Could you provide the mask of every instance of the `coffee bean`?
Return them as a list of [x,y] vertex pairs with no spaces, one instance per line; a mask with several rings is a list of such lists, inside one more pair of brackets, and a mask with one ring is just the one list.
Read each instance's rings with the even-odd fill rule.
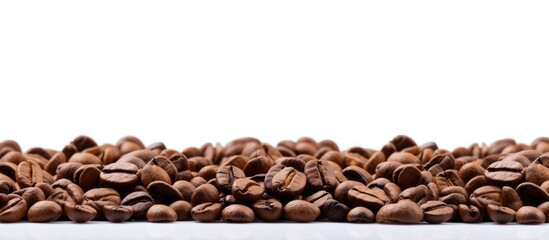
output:
[[[326,161],[320,160],[311,161],[307,162],[304,168],[305,173],[308,185],[315,190],[320,190],[320,189],[329,191],[333,190],[337,186],[338,182],[336,178],[335,173],[333,169]],[[364,173],[370,177],[369,181],[374,180],[365,170],[361,169]]]
[[256,216],[260,219],[266,222],[273,222],[279,220],[282,215],[283,208],[281,202],[275,199],[262,199],[253,203],[252,207]]
[[150,183],[147,187],[147,191],[154,200],[155,204],[170,204],[176,201],[180,200],[184,199],[183,198],[179,191],[178,191],[170,185],[162,181],[155,181]]
[[19,194],[15,192],[13,193],[20,195],[26,201],[27,205],[28,208],[32,207],[36,202],[42,201],[46,199],[45,195],[40,188],[34,187],[30,187],[25,189],[19,190],[23,193]]
[[187,181],[181,180],[176,182],[172,185],[172,186],[181,193],[182,196],[184,201],[190,202],[192,197],[192,195],[196,188],[192,183],[191,183]]
[[474,205],[480,209],[485,210],[488,205],[488,204],[501,205],[501,188],[494,186],[484,186],[475,190],[470,196],[470,202]]
[[416,167],[413,165],[409,164],[405,164],[396,168],[393,174],[392,178],[394,183],[395,183],[403,190],[412,187],[414,187],[420,184],[422,180],[422,174],[420,170]]
[[219,187],[228,191],[230,191],[233,183],[236,179],[245,178],[245,174],[240,168],[230,165],[228,166],[223,166],[218,169],[216,176],[217,183]]
[[191,210],[191,214],[192,218],[200,222],[212,222],[218,219],[221,213],[222,207],[220,203],[205,202],[207,203],[202,203],[193,207]]
[[340,203],[333,199],[330,199],[326,201],[322,207],[322,211],[327,218],[331,221],[341,222],[346,220],[348,213],[351,209],[344,204]]
[[276,195],[282,198],[287,199],[293,199],[300,195],[304,189],[307,182],[307,179],[304,173],[300,172],[292,167],[286,167],[278,172],[272,179],[272,184],[271,191]]
[[68,202],[64,204],[64,212],[68,218],[77,223],[83,223],[89,221],[90,221],[96,217],[97,213],[97,212],[93,207],[86,205],[79,205],[72,203]]
[[421,162],[418,157],[410,153],[404,152],[396,152],[392,154],[387,158],[388,163],[389,162],[397,162],[403,164],[421,164]]
[[176,213],[177,215],[177,221],[183,221],[190,220],[191,218],[191,212],[192,206],[189,202],[182,200],[178,200],[169,205]]
[[423,211],[425,221],[432,224],[437,224],[445,222],[449,220],[453,217],[454,213],[454,210],[445,203],[440,201],[428,201],[420,206]]
[[517,186],[521,181],[522,183],[523,176],[521,172],[524,168],[523,165],[517,162],[508,160],[506,161],[502,160],[492,164],[486,169],[485,176],[489,183],[500,186]]
[[512,188],[508,186],[504,186],[502,189],[500,197],[502,206],[511,208],[515,211],[517,211],[523,205],[521,200],[519,196],[516,191]]
[[147,220],[151,222],[172,222],[177,220],[177,214],[174,209],[171,208],[165,205],[157,204],[149,208],[146,215],[147,216]]
[[346,217],[347,222],[362,223],[370,223],[375,221],[375,216],[373,212],[367,208],[363,207],[355,207],[349,211]]
[[92,207],[96,210],[98,214],[102,214],[104,206],[109,205],[120,205],[121,200],[118,192],[113,189],[109,188],[96,188],[86,192],[83,197],[83,204],[88,205]]
[[125,206],[131,206],[133,211],[133,218],[138,219],[144,219],[148,210],[154,203],[153,199],[147,192],[141,191],[137,191],[129,194],[123,199],[121,200],[121,204]]
[[262,156],[258,156],[258,157],[248,160],[243,168],[243,170],[246,176],[251,176],[259,174],[266,174],[269,170],[273,163],[274,162],[270,159],[266,157]]
[[535,207],[531,206],[522,206],[516,213],[516,221],[520,224],[535,224],[544,223],[546,220],[545,214],[539,209]]
[[516,191],[524,205],[536,206],[542,203],[549,201],[549,194],[544,190],[535,184],[529,182],[525,182],[520,184],[516,187]]
[[302,200],[294,200],[287,203],[284,207],[284,217],[288,220],[298,222],[311,222],[315,220],[320,214],[320,209],[309,202]]
[[544,202],[546,203],[543,203],[536,208],[540,209],[543,212],[546,218],[546,222],[548,222],[549,220],[549,202]]
[[191,200],[192,205],[195,206],[206,202],[210,202],[214,203],[219,201],[219,193],[217,189],[213,185],[209,184],[203,184],[196,188],[196,189],[193,193]]
[[478,207],[471,205],[460,204],[458,207],[458,213],[463,222],[468,223],[477,223],[482,221],[483,219],[483,214]]
[[424,185],[420,185],[418,186],[409,188],[401,192],[399,196],[399,199],[407,199],[415,202],[421,205],[429,201],[429,200],[436,199],[431,197],[430,192],[428,187]]
[[410,224],[415,224],[420,222],[423,218],[423,212],[421,208],[415,202],[408,200],[402,200],[396,203],[391,203],[387,204],[380,208],[376,215],[376,221],[379,223],[387,223]]
[[19,196],[15,195],[10,197],[8,196],[4,197],[0,197],[0,222],[16,222],[22,219],[27,211],[27,204],[25,200]]
[[56,202],[50,201],[40,201],[30,207],[27,213],[27,217],[30,222],[49,222],[54,221],[62,215],[63,211],[61,207]]
[[250,222],[254,221],[255,217],[254,212],[248,207],[244,205],[238,204],[234,204],[229,206],[228,206],[222,210],[221,217],[223,221],[234,222]]
[[139,168],[135,165],[130,163],[113,163],[104,167],[100,175],[100,186],[105,187],[126,190],[134,188],[138,182],[138,178],[136,174]]
[[126,221],[133,215],[133,208],[130,206],[125,206],[119,205],[121,206],[111,205],[106,205],[108,206],[104,206],[103,211],[106,218],[111,222],[118,223]]
[[515,218],[516,212],[512,209],[507,207],[494,205],[490,203],[487,207],[487,213],[490,219],[491,219],[495,222],[502,224],[504,224],[513,221]]
[[44,178],[43,173],[41,168],[37,162],[31,160],[27,160],[20,163],[17,168],[16,180],[20,187],[24,188],[33,186],[37,183],[45,181],[44,180]]
[[339,202],[349,205],[348,194],[349,191],[352,187],[357,186],[364,186],[364,184],[356,181],[348,180],[350,181],[345,181],[338,185],[334,191],[333,198],[335,199]]
[[231,191],[233,196],[235,197],[237,201],[244,202],[244,203],[249,202],[254,202],[258,200],[263,196],[264,190],[263,186],[256,182],[250,179],[244,178],[242,179],[238,179],[233,182]]

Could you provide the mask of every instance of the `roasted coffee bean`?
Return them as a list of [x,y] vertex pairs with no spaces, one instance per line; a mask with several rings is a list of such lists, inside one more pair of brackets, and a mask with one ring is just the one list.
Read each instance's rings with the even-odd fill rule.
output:
[[254,212],[248,207],[244,205],[238,204],[235,204],[228,206],[222,210],[221,214],[221,218],[223,221],[232,222],[250,222],[254,221],[255,217]]
[[[320,190],[320,189],[329,191],[333,190],[337,186],[338,182],[336,178],[335,173],[333,169],[330,164],[325,161],[321,160],[311,161],[307,162],[304,168],[305,173],[308,185],[315,190]],[[369,182],[374,179],[363,169],[359,169],[365,172],[363,173],[369,176]]]
[[375,174],[376,178],[381,178],[392,179],[393,173],[396,169],[397,168],[402,165],[400,162],[396,162],[394,161],[390,162],[386,161],[379,164],[377,166],[375,170]]
[[192,206],[189,202],[182,200],[178,200],[180,201],[176,201],[169,205],[176,213],[177,215],[177,221],[183,221],[190,220],[191,218],[191,212]]
[[104,167],[100,175],[100,186],[105,187],[126,190],[134,188],[138,184],[138,179],[137,174],[138,168],[136,165],[129,163],[113,163]]
[[284,217],[288,220],[298,222],[311,222],[315,220],[320,214],[320,209],[309,202],[302,200],[294,200],[287,203],[284,207]]
[[362,223],[370,223],[375,221],[375,215],[372,211],[367,208],[363,207],[355,207],[349,211],[346,217],[347,222]]
[[427,202],[427,201],[435,199],[431,197],[430,192],[428,187],[424,185],[420,185],[418,186],[409,188],[401,192],[399,196],[400,199],[407,199],[415,202],[421,205]]
[[30,222],[49,222],[54,221],[62,215],[63,211],[61,207],[56,202],[50,201],[44,200],[46,201],[40,201],[35,204],[29,208],[27,213],[27,217]]
[[329,192],[322,190],[304,198],[303,200],[307,201],[312,203],[320,209],[322,209],[324,205],[324,203],[328,200],[333,199],[332,195]]
[[254,202],[260,199],[264,193],[264,189],[262,185],[250,179],[244,178],[242,179],[238,179],[233,182],[231,191],[236,200],[244,203],[249,202]]
[[269,170],[273,163],[274,162],[270,159],[264,156],[258,156],[258,157],[248,160],[243,168],[243,170],[246,176],[253,176],[259,174],[266,174]]
[[535,224],[544,223],[546,220],[545,214],[539,209],[535,207],[531,206],[522,206],[516,213],[516,221],[520,224]]
[[72,155],[68,160],[68,162],[76,162],[85,165],[90,165],[88,164],[95,165],[102,165],[102,161],[96,156],[90,153],[86,153],[80,152]]
[[339,202],[343,203],[347,205],[349,202],[348,197],[348,193],[351,188],[355,186],[364,186],[364,184],[356,181],[348,180],[350,181],[345,181],[338,185],[334,191],[333,198],[337,200]]
[[191,210],[191,214],[192,218],[200,222],[210,222],[214,221],[219,218],[222,210],[222,207],[220,203],[217,203],[207,202],[194,206]]
[[219,193],[217,189],[213,185],[209,184],[204,184],[200,186],[196,188],[196,189],[193,193],[191,200],[192,205],[195,206],[206,202],[210,202],[215,203],[219,201]]
[[272,182],[271,191],[276,195],[282,198],[287,199],[293,199],[300,195],[304,189],[307,182],[307,179],[304,173],[298,171],[292,167],[286,167],[280,171],[272,178]]
[[76,170],[73,177],[74,179],[74,183],[78,184],[82,189],[86,191],[95,188],[99,187],[100,183],[100,178],[101,170],[97,167],[93,165],[83,165]]
[[37,162],[31,160],[27,160],[20,163],[17,168],[16,180],[19,186],[23,188],[28,187],[34,186],[35,184],[40,182],[44,182],[44,178],[42,170],[40,166]]
[[549,202],[544,202],[546,203],[543,203],[536,208],[540,209],[543,212],[546,218],[546,222],[548,222],[549,220]]
[[97,213],[97,212],[93,207],[86,205],[79,205],[72,203],[68,202],[64,204],[64,212],[68,218],[77,223],[83,223],[89,221],[90,221],[96,217]]
[[[27,205],[28,208],[32,207],[36,202],[42,201],[46,199],[45,195],[41,189],[36,187],[30,187],[25,189],[19,190],[23,192],[20,194],[22,198],[26,201]],[[19,194],[14,192],[14,193],[19,195]]]
[[19,196],[16,195],[12,197],[3,196],[3,198],[1,193],[0,195],[0,222],[16,222],[22,219],[27,211],[27,204],[25,200]]
[[118,192],[113,189],[109,188],[96,188],[86,192],[83,197],[83,204],[88,205],[92,207],[96,210],[98,214],[102,213],[104,206],[109,205],[120,205],[121,200]]
[[262,199],[253,203],[252,207],[256,216],[260,219],[266,222],[273,222],[279,220],[282,215],[283,207],[280,201],[279,201],[275,199]]
[[516,191],[520,198],[523,204],[527,206],[537,206],[541,204],[542,203],[549,201],[549,194],[544,190],[540,187],[535,184],[529,182],[526,182],[522,183],[516,187]]
[[237,179],[245,178],[246,176],[244,172],[239,168],[231,165],[227,165],[229,166],[223,166],[218,169],[216,176],[216,180],[219,187],[228,191],[230,191],[232,187],[233,182]]
[[177,220],[177,214],[174,209],[171,208],[165,205],[157,204],[149,208],[146,215],[147,216],[147,220],[151,222],[172,222]]
[[162,181],[155,181],[150,183],[147,187],[147,191],[154,200],[155,204],[170,204],[176,201],[180,200],[184,199],[183,198],[179,191],[178,191],[170,185]]
[[144,219],[148,210],[154,203],[153,199],[147,192],[141,191],[137,191],[129,194],[123,199],[121,200],[121,204],[125,206],[131,206],[133,211],[133,218],[138,219]]
[[173,185],[174,188],[180,192],[182,196],[184,201],[190,202],[192,197],[192,195],[196,188],[193,184],[187,181],[180,180],[180,181],[175,182]]
[[329,199],[324,203],[322,207],[322,211],[327,218],[331,221],[341,222],[346,220],[348,213],[351,209],[344,204],[340,203],[333,199]]
[[421,208],[415,202],[408,200],[402,200],[396,203],[391,203],[387,204],[380,208],[376,215],[376,221],[379,223],[389,223],[408,224],[412,224],[419,223],[423,218],[423,212]]
[[422,179],[422,174],[420,170],[418,168],[411,164],[405,164],[396,168],[393,174],[392,178],[394,183],[398,185],[402,190],[408,189],[408,188],[417,186],[421,183]]
[[122,222],[127,221],[133,214],[133,208],[130,206],[125,206],[119,205],[121,206],[111,205],[106,205],[108,206],[104,206],[103,211],[106,218],[111,222],[119,223]]
[[370,209],[375,212],[386,204],[396,202],[400,193],[400,190],[396,184],[391,183],[387,183],[382,188],[375,186],[355,186],[351,188],[348,192],[348,198],[350,203],[354,206],[361,206],[366,207]]
[[435,178],[435,182],[439,188],[439,189],[443,189],[447,187],[454,186],[464,186],[464,182],[462,180],[459,176],[457,171],[455,170],[445,170],[445,171],[438,173]]
[[65,163],[59,164],[56,170],[56,178],[57,180],[65,178],[66,179],[72,180],[74,179],[74,175],[77,169],[78,169],[82,166],[84,166],[80,163],[74,162],[69,162]]
[[483,210],[485,210],[488,204],[501,205],[501,190],[499,187],[493,186],[484,186],[475,190],[470,196],[470,202],[477,207]]
[[523,165],[515,161],[506,160],[502,160],[492,164],[486,169],[485,176],[489,183],[500,186],[516,186],[522,182],[523,176],[521,172],[524,168]]
[[505,185],[502,189],[500,197],[502,206],[511,208],[512,209],[516,211],[523,206],[520,198],[516,191],[512,188]]
[[468,223],[477,223],[482,221],[483,219],[483,214],[481,210],[477,207],[473,205],[469,205],[461,204],[458,207],[458,213],[463,222]]
[[418,157],[410,153],[404,152],[395,152],[388,157],[387,161],[390,162],[398,162],[402,164],[421,164],[421,162]]
[[445,222],[449,220],[453,217],[454,213],[454,210],[445,203],[440,201],[428,201],[420,206],[423,211],[425,221],[432,224],[437,224]]
[[507,207],[494,205],[490,203],[487,207],[487,213],[490,219],[497,223],[504,224],[513,221],[515,218],[516,212],[512,209]]

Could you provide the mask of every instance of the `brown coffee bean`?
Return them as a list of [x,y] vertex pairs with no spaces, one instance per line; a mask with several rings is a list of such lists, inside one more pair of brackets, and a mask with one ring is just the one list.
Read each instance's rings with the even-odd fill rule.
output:
[[125,206],[119,205],[121,206],[111,205],[105,205],[103,209],[104,214],[107,219],[111,222],[118,223],[126,221],[133,215],[133,208],[130,206]]
[[26,160],[28,161],[24,161],[19,164],[17,169],[16,180],[19,186],[23,188],[34,186],[35,184],[40,182],[44,182],[44,178],[42,170],[40,166],[37,162],[30,160]]
[[410,224],[415,224],[420,222],[423,218],[423,212],[421,208],[414,202],[409,200],[402,200],[396,203],[391,203],[387,204],[380,208],[376,215],[376,221],[379,223],[387,223]]
[[[322,189],[323,190],[332,191],[337,186],[338,182],[336,178],[335,173],[333,169],[330,164],[325,161],[321,160],[311,161],[307,162],[304,168],[304,171],[308,185],[314,190],[318,190]],[[374,180],[365,170],[361,169],[364,173],[370,177],[369,180]]]
[[272,179],[272,184],[271,191],[276,195],[282,198],[287,199],[293,199],[300,195],[304,189],[307,182],[307,179],[304,173],[298,171],[292,167],[286,167],[278,172]]
[[232,222],[250,222],[254,221],[255,217],[254,212],[248,207],[244,205],[238,204],[235,204],[228,206],[222,210],[221,214],[221,218],[223,221]]
[[445,171],[438,173],[435,178],[435,182],[439,188],[439,189],[443,189],[447,187],[454,186],[459,186],[463,187],[464,186],[464,182],[462,180],[459,176],[457,171],[455,170],[445,170]]
[[221,213],[222,207],[220,203],[205,202],[207,203],[202,203],[193,207],[191,210],[191,214],[192,218],[200,222],[212,222],[218,219]]
[[266,222],[273,222],[279,220],[282,215],[283,207],[281,203],[278,200],[274,199],[262,199],[253,203],[252,207],[256,216],[260,219]]
[[77,169],[78,169],[82,166],[84,166],[80,163],[74,162],[68,162],[58,165],[58,166],[56,170],[56,178],[57,180],[62,179],[67,179],[72,180],[74,179],[74,175]]
[[410,147],[417,146],[417,145],[413,139],[405,135],[398,135],[391,140],[390,143],[394,145],[397,151],[401,151],[403,149]]
[[544,190],[535,184],[529,182],[525,182],[520,184],[516,187],[516,191],[520,198],[523,204],[528,206],[537,206],[541,204],[542,203],[549,201],[549,194]]
[[399,162],[392,161],[392,162],[387,161],[379,164],[377,166],[375,170],[375,174],[376,178],[381,178],[392,179],[393,173],[400,165],[403,165]]
[[330,199],[326,201],[322,207],[322,211],[327,218],[331,221],[339,222],[347,220],[346,219],[348,213],[351,209],[344,204],[340,203],[333,199]]
[[18,195],[11,197],[0,197],[0,222],[16,222],[22,219],[27,211],[27,204],[25,200]]
[[101,171],[97,166],[93,165],[82,165],[74,172],[73,179],[74,179],[74,183],[78,184],[82,189],[86,191],[95,188],[99,187],[100,183],[100,177]]
[[177,221],[183,221],[190,220],[191,218],[191,212],[192,206],[189,202],[182,200],[178,200],[169,205],[176,213],[177,215]]
[[483,219],[483,214],[480,209],[473,205],[469,205],[461,204],[458,207],[458,213],[463,222],[468,223],[477,223],[482,221]]
[[138,168],[136,165],[129,163],[113,163],[104,167],[100,175],[100,186],[105,187],[119,189],[126,189],[126,190],[134,188],[138,184],[138,179],[137,174]]
[[237,179],[245,178],[246,176],[244,172],[239,168],[231,165],[226,165],[228,166],[223,166],[218,169],[216,176],[216,180],[219,187],[226,190],[226,191],[230,191],[232,187],[233,182]]
[[19,195],[26,201],[27,205],[28,208],[32,207],[36,202],[42,201],[46,199],[45,195],[40,188],[34,187],[28,187],[30,188],[23,189],[17,192],[21,192],[21,194],[14,192],[14,193]]
[[512,188],[505,185],[502,189],[500,197],[502,206],[511,208],[515,211],[516,211],[521,207],[523,206],[520,198],[516,191]]
[[522,206],[516,213],[516,221],[520,224],[535,224],[544,223],[546,220],[545,214],[539,209],[535,207],[531,206]]
[[350,181],[345,181],[339,184],[334,191],[333,198],[339,202],[349,205],[348,196],[348,192],[352,187],[357,186],[364,186],[364,184],[356,181],[348,180]]
[[540,209],[543,212],[546,218],[546,221],[544,222],[549,222],[549,202],[544,202],[546,203],[543,203],[536,208]]
[[523,165],[515,161],[506,160],[502,160],[492,164],[486,169],[485,176],[489,183],[500,186],[517,186],[521,181],[522,183],[523,176],[521,172],[524,168]]
[[244,178],[242,179],[238,179],[233,182],[231,191],[237,201],[244,202],[244,203],[249,202],[254,202],[258,200],[263,196],[264,190],[263,186],[256,182],[250,179]]
[[516,212],[512,209],[507,207],[494,205],[490,203],[487,207],[487,213],[490,219],[500,224],[504,224],[513,221],[515,218]]
[[262,156],[258,156],[258,157],[248,160],[243,168],[243,170],[246,176],[251,176],[259,174],[266,174],[270,168],[272,166],[273,162],[272,160],[266,157]]
[[323,190],[321,190],[317,192],[304,198],[303,200],[307,201],[312,203],[320,209],[322,210],[323,207],[325,202],[330,199],[333,199],[332,195],[328,192]]
[[155,181],[150,183],[147,187],[147,191],[154,200],[155,204],[170,204],[176,201],[180,200],[184,199],[183,198],[179,191],[178,191],[170,185],[162,181]]
[[420,206],[423,211],[425,221],[432,224],[437,224],[445,222],[449,220],[453,217],[454,213],[454,210],[445,203],[440,201],[428,201]]
[[320,214],[320,209],[309,202],[302,200],[294,200],[287,203],[284,207],[284,217],[288,220],[298,222],[311,222],[315,220]]
[[146,215],[147,216],[147,220],[151,222],[172,222],[177,220],[177,214],[174,209],[171,208],[165,205],[157,204],[149,208]]
[[367,208],[363,207],[355,207],[349,211],[346,217],[347,222],[362,223],[370,223],[375,221],[375,215],[372,211]]
[[61,207],[56,202],[50,201],[40,201],[35,204],[28,209],[27,217],[30,222],[49,222],[54,221],[62,215],[63,211]]
[[368,185],[371,187],[363,186],[355,186],[351,188],[348,192],[348,198],[350,203],[354,206],[361,206],[366,207],[370,209],[375,212],[383,206],[388,203],[396,202],[400,193],[400,190],[396,184],[392,183],[387,183],[381,188]]
[[190,202],[192,197],[192,195],[196,188],[193,184],[187,181],[180,180],[180,181],[175,182],[173,185],[174,188],[180,192],[182,196],[184,201]]
[[470,202],[474,205],[483,210],[485,210],[488,204],[501,205],[501,188],[494,186],[484,186],[475,190],[470,196]]
[[422,179],[422,174],[420,170],[416,167],[414,165],[408,164],[403,164],[395,169],[392,176],[393,182],[399,186],[402,190],[404,190],[408,188],[417,186],[421,183]]
[[153,199],[147,192],[141,191],[137,191],[129,194],[123,199],[121,200],[121,204],[125,206],[131,206],[133,211],[133,218],[138,219],[144,219],[148,210],[154,203]]
[[420,185],[418,186],[409,188],[401,192],[399,196],[399,199],[407,199],[415,202],[421,205],[431,200],[435,199],[436,198],[432,198],[430,192],[429,188],[425,185]]
[[465,164],[459,169],[458,174],[463,181],[466,182],[470,181],[473,178],[480,175],[484,175],[484,174],[486,170],[482,167],[478,161],[474,161],[474,162],[467,163]]
[[539,162],[534,162],[527,167],[525,173],[525,181],[530,182],[535,184],[540,185],[544,182],[549,180],[549,168],[548,168],[543,165],[538,163]]
[[442,171],[455,168],[455,159],[453,155],[451,154],[439,154],[441,155],[436,155],[429,160],[423,167],[427,170],[432,173],[432,175],[436,176],[439,172],[437,169],[441,169]]
[[77,223],[82,223],[90,221],[96,217],[97,213],[97,212],[93,207],[86,205],[77,205],[73,203],[69,202],[68,202],[64,204],[64,212],[68,218]]
[[120,205],[121,200],[119,194],[116,190],[109,188],[96,188],[88,191],[84,194],[83,199],[83,204],[88,205],[92,207],[96,210],[98,214],[102,214],[104,206],[109,205]]
[[203,184],[196,188],[196,189],[193,193],[191,200],[192,205],[195,206],[206,202],[210,202],[215,203],[219,201],[219,193],[217,189],[213,185],[209,184]]

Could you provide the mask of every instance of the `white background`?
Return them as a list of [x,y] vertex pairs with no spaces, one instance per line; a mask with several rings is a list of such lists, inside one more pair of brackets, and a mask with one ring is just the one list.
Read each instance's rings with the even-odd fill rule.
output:
[[549,135],[548,92],[549,68],[549,2],[545,1],[192,1],[72,1],[1,1],[0,7],[0,139],[16,139],[25,150],[36,145],[58,149],[80,134],[90,135],[100,143],[113,142],[125,135],[136,135],[146,143],[163,140],[169,147],[178,149],[207,142],[225,142],[240,136],[254,136],[271,143],[307,135],[319,139],[332,138],[345,148],[356,145],[379,148],[397,134],[409,134],[419,143],[435,140],[441,147],[450,148],[509,137],[528,143],[538,136]]

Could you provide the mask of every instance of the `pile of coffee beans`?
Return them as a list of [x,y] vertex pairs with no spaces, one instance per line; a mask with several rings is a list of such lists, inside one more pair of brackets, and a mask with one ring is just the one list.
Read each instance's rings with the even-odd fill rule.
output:
[[403,224],[457,222],[474,223],[490,221],[502,224],[514,221],[523,224],[535,224],[549,221],[549,138],[541,137],[528,144],[517,143],[512,139],[502,139],[490,144],[474,144],[449,150],[439,148],[434,141],[419,145],[408,136],[398,135],[378,150],[354,146],[343,151],[331,140],[316,141],[305,136],[295,141],[282,141],[275,145],[266,144],[252,137],[236,139],[224,145],[207,143],[199,147],[189,147],[182,150],[169,149],[161,141],[145,146],[140,139],[130,136],[122,138],[115,144],[99,145],[89,136],[78,136],[59,151],[36,147],[23,152],[17,142],[10,140],[0,142],[0,222],[49,222],[59,220],[69,220],[79,223],[95,220],[118,222],[145,220],[152,222],[167,222],[193,220],[202,222],[223,221],[232,222],[275,221],[290,221],[301,222],[324,221],[367,223],[373,222]]

